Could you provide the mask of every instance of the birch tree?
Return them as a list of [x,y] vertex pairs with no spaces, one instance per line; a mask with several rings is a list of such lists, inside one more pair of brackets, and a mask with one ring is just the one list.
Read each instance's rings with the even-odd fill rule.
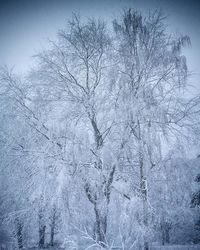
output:
[[[145,18],[136,11],[129,9],[122,16],[121,21],[115,20],[113,24],[116,34],[116,47],[119,55],[120,75],[120,79],[118,88],[121,96],[121,100],[125,108],[123,112],[126,123],[127,130],[131,135],[133,141],[132,144],[133,155],[138,158],[137,163],[139,170],[139,179],[140,192],[143,205],[143,223],[148,230],[149,225],[148,218],[149,211],[148,210],[148,176],[152,170],[161,160],[164,153],[163,147],[168,147],[169,143],[172,145],[176,142],[177,138],[182,139],[187,137],[188,133],[187,129],[192,127],[191,120],[188,122],[197,104],[197,99],[185,100],[182,97],[187,85],[187,69],[186,60],[182,52],[182,47],[186,45],[190,45],[190,40],[188,36],[174,36],[167,33],[164,23],[165,17],[158,11],[151,13]],[[148,249],[148,239],[144,240],[144,250]]]
[[74,125],[77,129],[75,127],[74,135],[82,133],[81,137],[87,136],[89,145],[85,145],[85,151],[79,152],[85,156],[78,158],[77,161],[81,162],[82,180],[86,195],[88,199],[92,204],[94,208],[95,216],[94,237],[99,244],[104,245],[106,241],[108,206],[110,201],[111,189],[116,167],[114,158],[108,163],[104,162],[105,155],[109,152],[103,149],[106,147],[106,141],[111,131],[113,123],[112,108],[113,102],[111,93],[109,93],[110,76],[112,67],[111,40],[106,29],[105,23],[101,21],[88,20],[86,23],[82,23],[77,15],[74,15],[71,22],[69,22],[69,30],[60,30],[58,37],[58,42],[52,42],[51,48],[37,55],[41,66],[36,72],[40,82],[47,84],[48,94],[52,91],[54,98],[57,97],[60,102],[68,104],[65,106],[72,111],[70,115]]
[[[138,12],[131,10],[124,11],[122,16],[113,21],[113,29],[108,27],[103,21],[91,19],[83,20],[77,15],[73,15],[66,28],[58,31],[57,41],[49,41],[49,46],[35,56],[36,66],[24,77],[20,78],[5,68],[1,68],[0,103],[0,118],[1,172],[6,181],[2,185],[6,199],[0,204],[2,211],[7,210],[5,217],[12,218],[9,222],[15,230],[16,240],[20,249],[27,245],[25,239],[35,238],[39,248],[45,248],[49,244],[54,246],[58,235],[66,244],[88,249],[93,247],[110,249],[120,245],[121,249],[149,249],[149,243],[154,239],[162,239],[163,245],[171,240],[170,233],[174,228],[173,222],[180,210],[180,202],[175,202],[181,192],[178,188],[179,183],[189,190],[189,185],[186,180],[175,183],[175,179],[185,174],[190,175],[187,168],[170,174],[175,164],[167,165],[165,162],[172,148],[177,149],[179,144],[185,146],[199,125],[199,97],[190,98],[184,97],[189,88],[187,84],[188,72],[186,61],[182,51],[183,47],[190,44],[189,37],[169,34],[165,25],[165,18],[159,10],[144,17]],[[186,206],[189,192],[184,197],[184,214],[177,217],[183,222],[188,211]],[[173,189],[179,190],[177,196],[173,193]],[[172,178],[170,182],[166,181],[171,174]],[[159,177],[163,182],[156,182]],[[15,177],[17,188],[14,187]],[[177,211],[174,215],[172,209]],[[81,242],[82,235],[85,240]],[[162,199],[160,193],[164,194]]]

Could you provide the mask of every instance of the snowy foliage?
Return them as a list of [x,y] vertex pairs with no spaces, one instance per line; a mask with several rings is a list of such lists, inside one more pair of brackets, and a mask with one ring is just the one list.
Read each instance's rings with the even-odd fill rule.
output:
[[170,244],[191,244],[195,236],[194,229],[199,207],[191,208],[191,202],[198,206],[199,191],[194,194],[195,186],[194,181],[199,171],[200,159],[188,159],[187,151],[198,144],[199,128],[199,97],[186,98],[189,86],[187,79],[188,71],[182,48],[190,43],[189,37],[168,34],[165,24],[165,18],[161,12],[156,11],[144,17],[139,13],[130,9],[126,11],[117,19],[113,21],[113,28],[108,28],[104,21],[91,19],[83,22],[78,15],[74,15],[65,30],[59,30],[57,41],[51,41],[48,48],[38,53],[35,57],[37,65],[21,78],[5,67],[1,67],[0,78],[0,154],[1,158],[0,165],[0,216],[2,224],[1,229],[13,240],[6,240],[7,244],[12,241],[12,248],[35,247],[43,248],[56,246],[62,249],[120,249],[124,250],[141,249],[148,250],[152,242],[157,242],[161,245]]

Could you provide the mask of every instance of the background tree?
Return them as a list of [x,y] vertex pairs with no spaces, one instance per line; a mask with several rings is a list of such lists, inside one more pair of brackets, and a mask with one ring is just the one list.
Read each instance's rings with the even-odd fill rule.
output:
[[[200,202],[200,190],[198,190],[195,194],[194,192],[191,202],[191,206],[193,207],[197,207],[199,210]],[[200,232],[200,220],[199,218],[195,225],[196,228],[195,228],[197,232],[197,235],[194,241],[196,242],[194,243],[199,243],[200,241],[199,230]],[[196,181],[199,185],[200,179],[200,175],[198,174],[195,179],[195,183]]]

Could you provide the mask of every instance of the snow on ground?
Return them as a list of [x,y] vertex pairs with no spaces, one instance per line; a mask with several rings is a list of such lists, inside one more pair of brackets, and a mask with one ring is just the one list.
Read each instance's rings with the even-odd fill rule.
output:
[[167,246],[154,246],[149,249],[151,250],[200,250],[200,245],[171,245]]
[[[154,246],[150,247],[150,250],[200,250],[200,245],[170,245],[166,246]],[[56,246],[55,247],[49,248],[46,249],[49,250],[70,250],[68,249],[61,248],[57,246]],[[29,248],[31,249],[26,249],[29,250],[40,250],[36,248]],[[78,249],[73,249],[76,250],[80,250]]]

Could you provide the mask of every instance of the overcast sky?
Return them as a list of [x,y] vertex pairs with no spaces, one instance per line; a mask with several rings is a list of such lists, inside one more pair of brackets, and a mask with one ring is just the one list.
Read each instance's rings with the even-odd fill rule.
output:
[[45,47],[47,42],[47,38],[54,39],[56,35],[57,30],[65,26],[73,11],[80,12],[82,16],[91,16],[101,17],[105,19],[110,19],[116,16],[122,8],[128,7],[132,7],[144,13],[150,10],[154,10],[160,7],[168,17],[169,29],[174,32],[179,32],[191,36],[192,47],[185,50],[188,61],[189,69],[197,74],[193,78],[194,83],[200,90],[200,82],[198,85],[198,79],[200,76],[200,1],[196,0],[121,0],[65,0],[0,0],[0,64],[6,64],[10,67],[14,65],[17,72],[25,73],[34,60],[30,57],[37,52],[41,47]]

